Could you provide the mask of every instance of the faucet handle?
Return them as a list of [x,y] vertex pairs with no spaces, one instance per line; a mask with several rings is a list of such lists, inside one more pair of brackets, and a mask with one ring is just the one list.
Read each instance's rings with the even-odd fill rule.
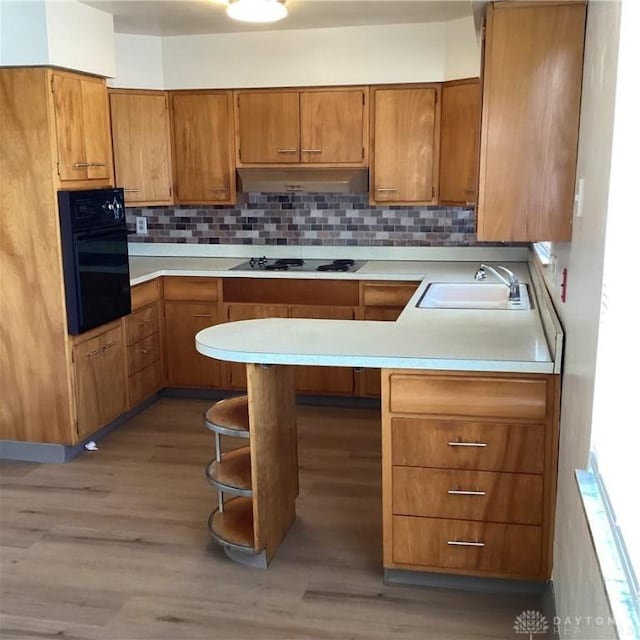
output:
[[475,272],[474,279],[477,281],[485,280],[487,276],[486,272],[483,266],[479,266],[481,267]]

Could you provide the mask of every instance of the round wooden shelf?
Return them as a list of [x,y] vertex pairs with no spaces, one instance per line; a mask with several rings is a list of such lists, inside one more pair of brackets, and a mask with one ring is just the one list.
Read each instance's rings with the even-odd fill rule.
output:
[[249,427],[248,396],[244,395],[222,400],[215,404],[206,411],[204,415],[204,423],[207,429],[220,434],[234,437],[245,438],[249,438]]
[[224,503],[224,511],[222,512],[217,508],[210,514],[208,526],[211,536],[222,544],[240,550],[254,553],[253,510],[252,499],[248,497],[237,497]]
[[250,446],[240,448],[230,451],[222,456],[220,463],[213,459],[206,467],[205,472],[207,479],[211,485],[223,492],[232,493],[237,495],[250,496],[252,492]]

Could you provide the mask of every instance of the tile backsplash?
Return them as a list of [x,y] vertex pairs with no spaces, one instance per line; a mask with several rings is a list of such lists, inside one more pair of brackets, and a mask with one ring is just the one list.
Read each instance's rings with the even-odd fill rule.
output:
[[127,208],[127,219],[129,230],[135,232],[135,216],[147,216],[148,235],[130,235],[131,242],[193,243],[202,244],[376,246],[410,247],[415,246],[466,246],[479,244],[475,239],[475,209],[456,207],[433,207],[369,206],[367,194],[300,194],[240,193],[237,206],[206,205],[166,207]]

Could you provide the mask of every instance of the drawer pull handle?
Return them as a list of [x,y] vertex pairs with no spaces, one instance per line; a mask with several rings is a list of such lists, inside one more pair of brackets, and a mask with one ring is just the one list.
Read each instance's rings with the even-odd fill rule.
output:
[[87,164],[92,167],[106,167],[106,163],[104,162],[92,162]]
[[484,547],[486,543],[477,541],[467,541],[449,540],[447,544],[450,546],[476,547]]
[[277,153],[282,154],[297,153],[297,148],[292,148],[294,149],[277,149]]
[[388,187],[386,188],[376,188],[376,191],[383,192],[396,192],[397,190],[397,188]]
[[322,149],[302,149],[302,152],[305,153],[322,153]]
[[72,165],[74,169],[86,168],[92,165],[88,162],[76,162]]
[[487,443],[477,442],[450,441],[448,444],[449,446],[472,447],[487,447]]
[[487,492],[476,490],[457,490],[452,489],[448,490],[448,495],[454,495],[475,496],[485,496]]
[[214,316],[211,314],[194,314],[193,318],[211,318]]
[[151,348],[147,348],[149,349],[141,349],[139,350],[141,354],[145,355],[154,350]]
[[129,192],[133,193],[136,192],[140,192],[140,189],[138,188],[124,188],[124,191],[125,193]]

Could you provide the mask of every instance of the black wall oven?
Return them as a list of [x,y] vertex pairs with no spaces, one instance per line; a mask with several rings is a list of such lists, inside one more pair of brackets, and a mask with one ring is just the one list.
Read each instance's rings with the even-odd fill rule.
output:
[[69,333],[73,335],[82,333],[130,313],[131,307],[127,236],[123,190],[122,188],[79,191],[59,191],[58,196],[68,328]]

